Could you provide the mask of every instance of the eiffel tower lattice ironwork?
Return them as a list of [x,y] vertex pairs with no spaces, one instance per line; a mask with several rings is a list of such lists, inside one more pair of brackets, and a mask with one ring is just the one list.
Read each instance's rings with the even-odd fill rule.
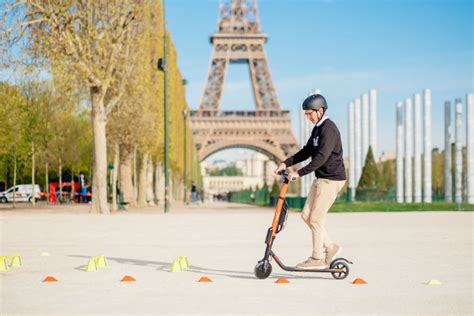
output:
[[[297,142],[291,129],[290,112],[281,109],[272,79],[264,46],[268,38],[260,29],[257,1],[237,0],[229,0],[220,4],[220,12],[218,22],[218,30],[211,37],[213,49],[207,80],[201,98],[199,109],[191,112],[191,123],[198,152],[201,161],[210,155],[223,149],[235,147],[249,148],[262,152],[276,162],[280,162],[297,150]],[[233,62],[248,63],[254,98],[256,107],[256,111],[220,111],[221,98],[228,65]]]

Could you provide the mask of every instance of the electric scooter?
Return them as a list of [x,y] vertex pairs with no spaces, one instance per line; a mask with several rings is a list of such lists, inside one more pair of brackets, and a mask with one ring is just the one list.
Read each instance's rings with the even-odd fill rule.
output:
[[268,230],[265,240],[266,246],[267,244],[263,259],[258,262],[254,269],[254,272],[257,278],[264,279],[270,275],[272,271],[271,259],[274,259],[281,269],[292,272],[306,272],[331,273],[334,278],[341,280],[347,277],[349,273],[349,265],[354,263],[344,258],[335,258],[330,264],[329,268],[319,269],[303,269],[284,265],[272,250],[272,248],[276,235],[285,227],[288,214],[288,205],[285,199],[285,197],[289,181],[288,175],[289,175],[287,171],[280,172],[282,185],[280,191],[273,220],[272,225]]

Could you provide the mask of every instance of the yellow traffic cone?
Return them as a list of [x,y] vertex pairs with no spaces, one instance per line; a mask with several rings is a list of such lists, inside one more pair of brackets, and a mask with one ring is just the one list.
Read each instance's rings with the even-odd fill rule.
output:
[[91,257],[88,262],[86,269],[86,272],[94,272],[98,270],[97,267],[95,257]]
[[188,260],[186,256],[180,256],[178,259],[182,269],[185,270],[183,269],[187,269],[189,268],[189,264]]
[[0,256],[0,271],[8,271],[8,266],[7,261],[5,256]]
[[99,268],[104,268],[108,266],[106,259],[104,255],[98,255],[94,257],[96,258],[95,259],[96,265]]
[[170,268],[170,272],[183,272],[183,269],[180,263],[179,258],[175,258]]
[[432,279],[430,280],[425,284],[430,285],[439,285],[443,284],[438,280],[436,279]]
[[20,255],[18,254],[9,254],[5,256],[7,261],[10,260],[10,267],[21,267],[22,265],[22,260]]

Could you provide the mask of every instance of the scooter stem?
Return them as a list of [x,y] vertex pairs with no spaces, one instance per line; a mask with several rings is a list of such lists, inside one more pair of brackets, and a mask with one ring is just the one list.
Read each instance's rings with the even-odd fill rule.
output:
[[282,185],[278,199],[274,216],[272,224],[272,240],[274,236],[275,236],[280,216],[284,201],[284,197],[285,197],[288,185],[288,180],[286,177],[285,180],[283,184]]

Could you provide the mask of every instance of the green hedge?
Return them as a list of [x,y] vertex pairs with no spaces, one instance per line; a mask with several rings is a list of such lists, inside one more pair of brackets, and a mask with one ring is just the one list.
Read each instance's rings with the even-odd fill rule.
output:
[[[388,195],[382,200],[372,200],[368,198],[364,201],[347,202],[345,193],[337,197],[337,200],[331,208],[329,212],[344,212],[391,211],[474,211],[474,205],[464,203],[460,204],[452,203],[448,203],[440,201],[442,196],[433,196],[433,203],[395,203],[395,195]],[[255,191],[248,190],[239,192],[233,192],[229,194],[229,201],[231,202],[274,207],[277,204],[278,196],[271,196],[266,188]],[[306,197],[285,197],[289,207],[293,211],[301,211],[306,201]]]

